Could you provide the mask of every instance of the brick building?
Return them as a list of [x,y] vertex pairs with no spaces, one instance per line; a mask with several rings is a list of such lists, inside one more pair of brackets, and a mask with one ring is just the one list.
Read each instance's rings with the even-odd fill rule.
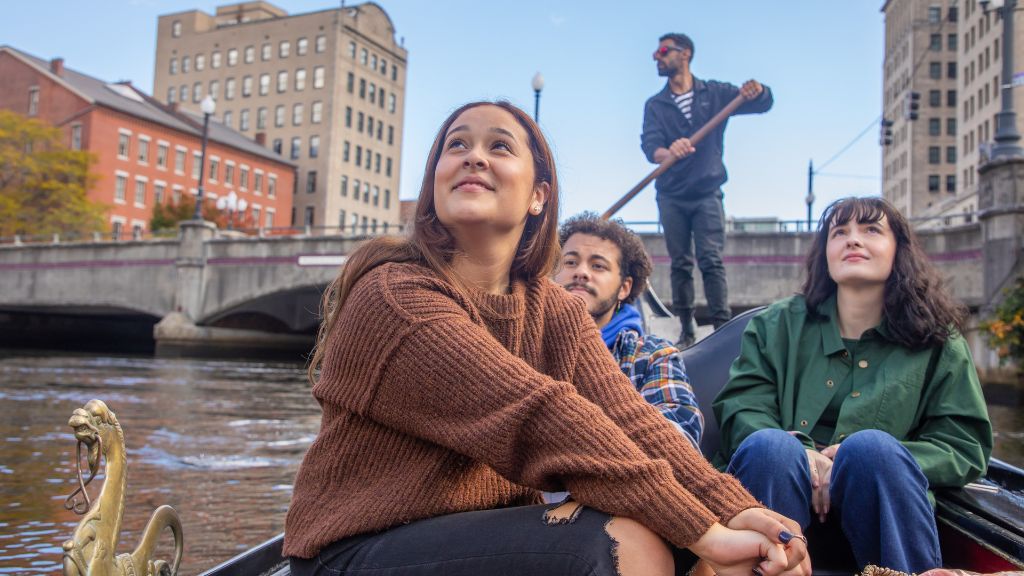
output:
[[[46,61],[7,46],[0,46],[0,107],[62,128],[70,148],[90,151],[99,159],[92,169],[99,177],[88,195],[93,200],[109,206],[110,231],[116,236],[145,233],[155,204],[172,201],[193,201],[198,189],[201,152],[202,118],[161,104],[128,83],[107,83],[65,67],[62,58]],[[210,202],[233,192],[248,203],[246,220],[261,226],[289,226],[295,177],[295,166],[253,140],[215,121],[210,122],[204,195]]]

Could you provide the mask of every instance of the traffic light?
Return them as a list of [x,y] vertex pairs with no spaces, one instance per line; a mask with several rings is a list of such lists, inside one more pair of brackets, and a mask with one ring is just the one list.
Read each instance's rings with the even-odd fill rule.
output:
[[905,107],[904,114],[907,119],[913,121],[918,119],[920,104],[920,93],[916,91],[912,91],[908,93],[905,103]]
[[880,144],[887,147],[893,143],[893,132],[892,127],[895,121],[883,118],[880,124],[881,131],[880,132]]

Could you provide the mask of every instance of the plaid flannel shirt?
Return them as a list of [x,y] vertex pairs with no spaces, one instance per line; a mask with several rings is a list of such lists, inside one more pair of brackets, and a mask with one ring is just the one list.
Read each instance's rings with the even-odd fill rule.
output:
[[615,359],[643,398],[661,412],[698,450],[704,424],[703,416],[698,406],[697,400],[688,379],[680,351],[671,343],[666,340],[649,334],[643,337],[635,330],[625,328],[618,335],[611,351]]

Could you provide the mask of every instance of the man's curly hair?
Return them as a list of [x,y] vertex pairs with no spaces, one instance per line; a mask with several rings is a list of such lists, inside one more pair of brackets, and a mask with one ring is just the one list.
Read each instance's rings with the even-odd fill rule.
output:
[[621,219],[611,220],[603,220],[595,212],[584,212],[565,220],[560,229],[560,243],[564,246],[567,240],[574,234],[585,234],[597,237],[611,242],[619,248],[620,252],[619,268],[622,279],[632,278],[632,288],[624,302],[631,303],[646,289],[647,281],[652,271],[652,263],[639,236],[625,226]]

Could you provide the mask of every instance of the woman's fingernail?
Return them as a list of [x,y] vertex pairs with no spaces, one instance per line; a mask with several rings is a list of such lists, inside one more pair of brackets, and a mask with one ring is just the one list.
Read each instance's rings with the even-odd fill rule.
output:
[[754,575],[755,576],[763,576],[763,574],[759,568],[755,567],[753,569],[752,567],[752,572]]
[[793,539],[793,535],[787,531],[784,530],[779,533],[779,539],[783,544],[787,544]]

